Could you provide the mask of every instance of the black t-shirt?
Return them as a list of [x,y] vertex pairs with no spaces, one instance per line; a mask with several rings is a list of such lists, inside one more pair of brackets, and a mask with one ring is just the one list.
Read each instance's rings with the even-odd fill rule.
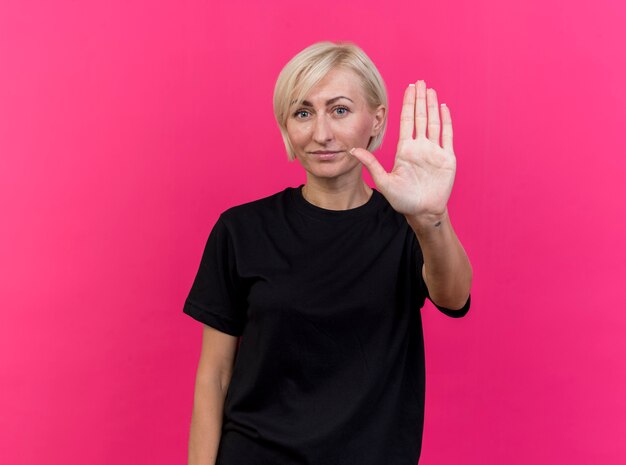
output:
[[[393,209],[381,193],[374,189],[368,202],[356,208],[338,211],[319,208],[304,199],[300,186],[223,211],[209,235],[198,272],[183,309],[188,315],[227,334],[241,337],[232,377],[225,399],[222,433],[216,465],[415,465],[420,454],[423,425],[425,376],[423,338],[420,310],[428,294],[421,272],[423,260],[418,240],[404,217]],[[448,316],[461,317],[469,310],[470,298],[462,310],[439,309]]]

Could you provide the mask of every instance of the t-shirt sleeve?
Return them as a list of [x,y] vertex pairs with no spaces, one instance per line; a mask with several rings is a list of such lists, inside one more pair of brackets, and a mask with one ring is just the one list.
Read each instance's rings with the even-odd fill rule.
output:
[[183,308],[183,312],[203,323],[230,335],[241,336],[246,320],[246,295],[243,282],[237,271],[234,246],[232,238],[221,215],[210,233],[204,249],[199,268]]
[[468,297],[467,301],[461,309],[451,309],[440,306],[431,300],[428,289],[422,275],[423,255],[418,241],[413,233],[412,243],[418,278],[419,286],[424,296],[430,300],[437,309],[446,315],[455,318],[459,318],[465,316],[469,311],[471,304],[471,293]]

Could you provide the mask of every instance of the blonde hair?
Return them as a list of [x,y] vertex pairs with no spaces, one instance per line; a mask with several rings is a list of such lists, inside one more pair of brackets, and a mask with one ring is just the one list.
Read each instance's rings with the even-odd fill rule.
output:
[[[356,73],[360,78],[362,89],[368,105],[372,110],[383,104],[388,109],[388,102],[385,84],[379,72],[374,64],[364,51],[355,44],[350,42],[337,42],[324,41],[313,44],[301,51],[288,62],[281,71],[276,82],[273,100],[274,114],[280,129],[290,162],[295,159],[295,152],[289,140],[287,132],[287,120],[296,106],[300,105],[310,90],[325,77],[328,72],[337,67],[343,67]],[[381,130],[376,136],[372,136],[366,148],[370,153],[374,151],[381,145],[387,122],[386,112]]]

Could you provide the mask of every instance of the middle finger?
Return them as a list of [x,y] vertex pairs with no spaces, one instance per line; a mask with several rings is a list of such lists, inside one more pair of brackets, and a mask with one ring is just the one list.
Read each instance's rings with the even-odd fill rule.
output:
[[424,80],[419,80],[416,84],[416,94],[415,117],[416,134],[416,138],[425,137],[426,133],[427,124],[428,116],[427,118],[426,97],[426,85]]

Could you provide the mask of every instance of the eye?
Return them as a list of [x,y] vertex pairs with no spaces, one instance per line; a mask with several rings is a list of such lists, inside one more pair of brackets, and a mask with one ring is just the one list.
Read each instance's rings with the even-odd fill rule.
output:
[[341,106],[339,107],[335,107],[334,109],[337,113],[338,115],[343,116],[350,112],[350,111],[347,107]]
[[[293,116],[297,119],[302,119],[307,117],[309,113],[307,110],[300,109],[295,112],[294,112]],[[301,117],[302,114],[304,114],[305,115]]]

